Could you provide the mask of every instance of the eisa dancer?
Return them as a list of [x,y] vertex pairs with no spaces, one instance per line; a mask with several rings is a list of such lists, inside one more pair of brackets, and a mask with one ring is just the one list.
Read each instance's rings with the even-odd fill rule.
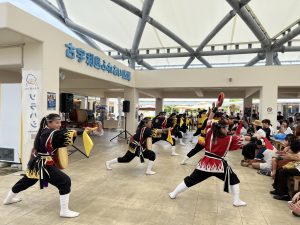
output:
[[[232,170],[225,159],[226,154],[230,150],[238,150],[241,146],[242,138],[238,136],[228,136],[228,121],[222,119],[216,123],[212,123],[212,119],[218,108],[216,107],[210,115],[208,121],[206,129],[205,148],[205,153],[204,157],[200,159],[198,165],[191,175],[186,177],[175,189],[173,192],[169,193],[170,198],[174,199],[180,193],[212,176],[214,176],[224,181],[224,192],[232,192],[233,196],[233,206],[244,206],[247,204],[240,200],[239,194],[240,190],[239,184],[240,182],[236,174]],[[220,100],[218,106],[221,106]]]
[[[175,140],[173,137],[169,137],[168,133],[156,133],[156,135],[153,135],[152,138],[153,143],[155,143],[162,140],[163,141],[165,141],[171,144],[171,156],[175,156],[179,155],[176,153],[175,144],[176,146]],[[152,125],[154,129],[164,129],[167,127],[168,123],[166,117],[165,112],[160,112],[152,121]],[[173,120],[171,120],[171,126],[173,126]]]
[[57,114],[50,114],[43,118],[40,124],[39,130],[36,136],[34,144],[34,149],[31,156],[25,176],[16,183],[9,192],[3,203],[4,205],[15,203],[21,201],[21,199],[16,197],[18,193],[34,185],[39,179],[41,189],[48,186],[48,182],[58,188],[60,196],[60,216],[70,218],[79,216],[78,212],[71,211],[68,207],[69,203],[69,197],[71,189],[71,180],[69,176],[64,173],[58,168],[59,166],[57,161],[57,149],[61,147],[65,147],[73,143],[73,136],[76,136],[75,131],[60,130],[61,126],[61,117]]
[[175,137],[179,139],[180,146],[181,145],[185,145],[185,143],[183,143],[182,138],[183,138],[182,131],[180,131],[180,126],[179,124],[180,118],[177,118],[176,113],[172,113],[167,120],[167,122],[166,127],[168,128],[172,128],[172,132],[171,132]]
[[[197,143],[194,148],[190,150],[181,162],[180,164],[183,165],[185,165],[188,159],[189,159],[199,152],[204,148],[205,144],[205,136],[207,120],[206,119],[204,124],[202,125],[206,127],[201,130],[201,136],[198,137],[198,139]],[[221,118],[223,114],[222,112],[216,112],[214,115],[212,122],[218,122]],[[243,124],[240,124],[239,133],[242,127],[240,126]]]
[[112,170],[111,165],[117,163],[128,163],[134,159],[136,157],[140,157],[142,163],[143,161],[144,163],[144,158],[149,159],[149,160],[146,172],[147,175],[152,175],[156,173],[157,172],[152,171],[152,167],[153,167],[156,156],[154,152],[152,150],[152,137],[157,135],[158,133],[162,134],[161,133],[166,130],[158,129],[152,129],[152,123],[151,119],[146,117],[140,123],[137,128],[136,132],[133,136],[133,138],[130,142],[128,147],[129,149],[128,150],[123,157],[121,157],[115,158],[105,163],[107,170]]

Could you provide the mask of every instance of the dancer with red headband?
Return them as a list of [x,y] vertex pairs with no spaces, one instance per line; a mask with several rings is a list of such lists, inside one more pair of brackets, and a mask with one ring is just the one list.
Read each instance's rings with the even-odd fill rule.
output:
[[235,150],[240,149],[242,142],[244,138],[239,136],[241,127],[240,125],[235,136],[228,136],[228,121],[223,118],[214,124],[212,120],[219,107],[221,107],[224,99],[224,93],[220,93],[218,100],[217,107],[215,107],[213,103],[213,109],[209,116],[206,128],[206,134],[204,146],[205,150],[205,155],[199,162],[196,168],[191,175],[186,177],[175,189],[173,192],[169,193],[170,199],[175,199],[178,194],[199,183],[203,181],[212,176],[214,176],[224,181],[224,192],[229,192],[230,191],[233,195],[233,206],[244,206],[247,204],[241,200],[239,195],[240,193],[239,180],[237,176],[232,170],[225,159],[226,154],[230,150]]

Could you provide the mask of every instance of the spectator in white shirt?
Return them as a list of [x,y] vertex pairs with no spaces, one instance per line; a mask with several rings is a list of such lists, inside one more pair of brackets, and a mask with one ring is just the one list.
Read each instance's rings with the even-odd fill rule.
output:
[[283,133],[287,135],[288,134],[293,134],[293,132],[289,126],[289,124],[287,120],[283,120],[280,127],[279,132],[279,133]]

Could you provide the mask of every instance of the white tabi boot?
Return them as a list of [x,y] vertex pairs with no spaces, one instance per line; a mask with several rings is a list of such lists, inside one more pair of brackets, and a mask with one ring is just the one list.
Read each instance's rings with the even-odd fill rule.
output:
[[153,171],[152,172],[152,168],[154,164],[154,161],[151,161],[149,160],[146,172],[146,175],[153,175],[157,173]]
[[5,205],[16,203],[21,201],[21,199],[16,197],[17,195],[17,194],[12,192],[12,190],[10,190],[7,196],[3,202],[4,206]]
[[118,158],[114,158],[114,159],[107,161],[105,163],[107,170],[112,170],[111,165],[114,164],[118,163]]
[[184,156],[184,158],[180,163],[181,165],[185,165],[187,160],[190,158],[188,156]]
[[182,138],[179,138],[179,144],[184,146],[187,145],[183,142]]
[[235,184],[237,185],[230,185],[231,190],[233,197],[233,205],[237,207],[241,206],[245,206],[247,205],[245,201],[244,203],[241,199],[240,201],[240,188],[239,184]]
[[80,215],[80,213],[69,210],[69,206],[68,208],[69,202],[69,195],[71,194],[67,194],[63,195],[60,195],[60,215],[61,217],[72,218],[76,217]]
[[175,146],[172,146],[171,149],[171,156],[176,156],[180,154],[176,153],[176,151]]
[[175,189],[173,192],[169,193],[169,197],[172,199],[175,199],[178,194],[182,192],[183,192],[188,189],[188,188],[184,182],[183,180]]

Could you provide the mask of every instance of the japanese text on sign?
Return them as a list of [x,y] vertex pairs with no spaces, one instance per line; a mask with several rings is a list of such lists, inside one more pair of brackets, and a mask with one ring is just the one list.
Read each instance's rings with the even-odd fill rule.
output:
[[71,59],[76,59],[80,63],[85,62],[87,66],[93,67],[94,68],[98,70],[102,70],[122,78],[122,79],[130,81],[131,79],[131,73],[128,71],[121,69],[116,66],[111,64],[112,63],[107,62],[99,57],[91,53],[87,52],[81,48],[76,48],[71,44],[73,43],[66,43],[65,45],[66,49],[65,56]]

